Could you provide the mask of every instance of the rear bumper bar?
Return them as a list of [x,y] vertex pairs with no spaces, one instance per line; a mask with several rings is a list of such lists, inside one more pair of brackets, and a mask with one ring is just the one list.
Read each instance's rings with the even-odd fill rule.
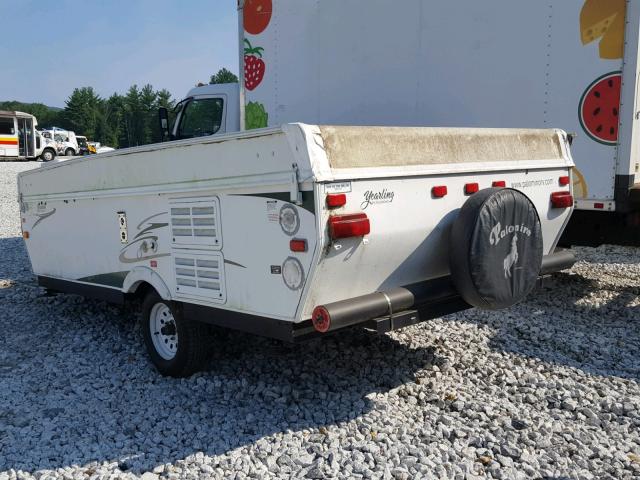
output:
[[541,272],[541,275],[546,275],[570,268],[576,263],[577,259],[571,250],[565,249],[557,249],[553,254],[543,257]]
[[[383,333],[441,316],[472,308],[460,296],[453,285],[449,276],[437,279],[340,301],[316,307],[312,315],[312,322],[316,331],[323,333],[357,325]],[[572,267],[577,260],[571,250],[558,250],[552,254],[544,257],[541,268],[541,276],[546,275]]]

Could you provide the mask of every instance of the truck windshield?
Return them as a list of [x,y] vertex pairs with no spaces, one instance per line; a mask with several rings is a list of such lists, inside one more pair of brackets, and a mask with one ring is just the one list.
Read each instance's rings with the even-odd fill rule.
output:
[[223,99],[219,98],[208,98],[206,99],[194,99],[189,102],[183,107],[179,125],[176,137],[179,139],[199,137],[215,134],[220,128],[222,123],[223,108],[224,104]]

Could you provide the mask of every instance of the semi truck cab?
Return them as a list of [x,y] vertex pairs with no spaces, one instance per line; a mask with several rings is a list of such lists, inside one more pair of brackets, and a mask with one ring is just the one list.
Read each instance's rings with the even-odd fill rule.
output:
[[198,86],[189,91],[185,99],[178,103],[170,116],[166,108],[160,108],[160,121],[165,137],[171,140],[179,140],[240,131],[239,95],[240,89],[237,83],[231,84],[218,84]]

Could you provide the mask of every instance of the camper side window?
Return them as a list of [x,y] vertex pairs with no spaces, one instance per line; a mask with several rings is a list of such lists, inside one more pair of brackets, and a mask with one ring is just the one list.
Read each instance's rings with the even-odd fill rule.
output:
[[206,99],[193,99],[183,109],[177,134],[177,138],[181,139],[198,137],[202,136],[213,135],[221,128],[224,103],[221,98],[210,98]]
[[2,134],[15,135],[14,120],[13,118],[0,118],[0,134]]

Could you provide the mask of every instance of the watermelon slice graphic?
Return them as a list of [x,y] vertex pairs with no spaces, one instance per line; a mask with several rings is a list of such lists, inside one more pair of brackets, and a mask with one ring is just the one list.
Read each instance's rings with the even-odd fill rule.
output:
[[602,76],[592,83],[583,95],[580,102],[579,115],[582,128],[594,140],[605,145],[616,146],[618,139],[619,115],[622,80],[621,72],[617,71]]

